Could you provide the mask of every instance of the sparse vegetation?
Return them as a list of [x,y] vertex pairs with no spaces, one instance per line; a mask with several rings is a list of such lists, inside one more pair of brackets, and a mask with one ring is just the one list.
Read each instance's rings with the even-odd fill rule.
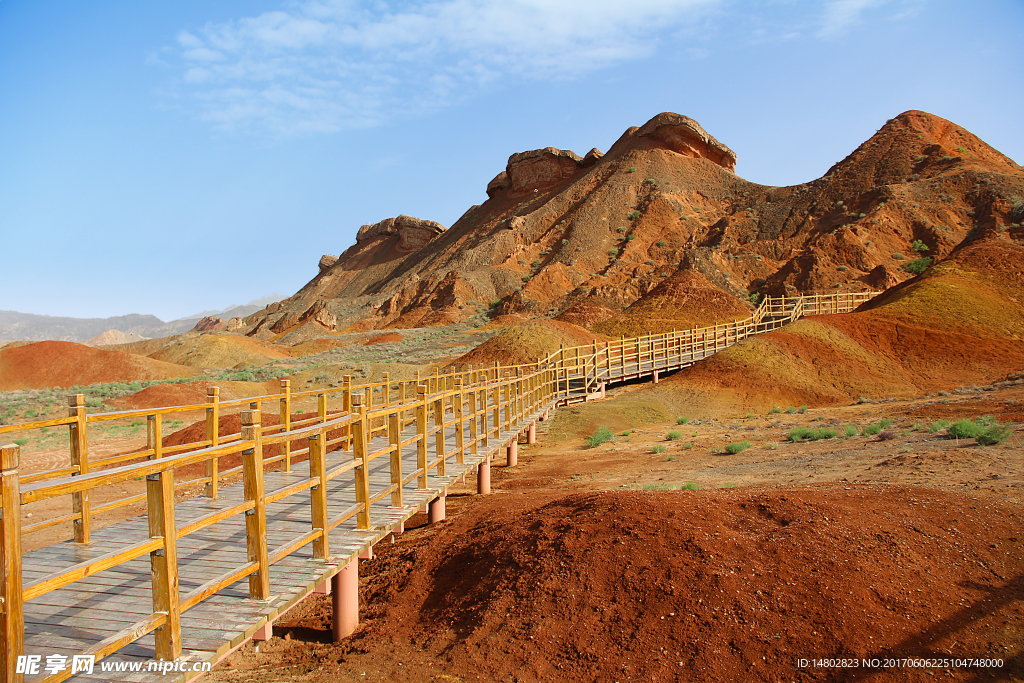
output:
[[857,428],[852,425],[846,425],[843,430],[845,437],[854,437],[857,433]]
[[593,448],[597,447],[607,442],[614,440],[615,436],[613,432],[608,427],[599,427],[592,436],[588,437],[586,440],[588,447]]
[[626,217],[630,220],[635,220],[641,216],[641,212],[638,210],[634,210]]
[[683,438],[683,433],[674,430],[667,433],[666,439],[670,441],[674,441]]
[[862,436],[874,436],[878,434],[883,430],[882,426],[877,423],[873,423],[866,426],[862,429]]
[[912,249],[917,252],[924,252],[929,250],[928,246],[920,240],[914,240],[912,243]]
[[902,266],[902,269],[910,273],[919,275],[924,272],[931,265],[932,259],[931,257],[924,257],[915,259],[908,262]]
[[726,451],[731,454],[737,454],[751,447],[752,445],[750,441],[746,440],[739,442],[733,442],[728,444],[725,448]]
[[689,423],[689,418],[684,416],[681,416],[676,418],[676,423],[680,425]]
[[774,406],[770,409],[769,413],[772,414],[777,414],[782,412],[782,408],[778,406]]
[[667,246],[667,242],[664,240],[659,240],[656,242],[656,246],[660,247],[664,247]]
[[652,453],[657,454],[665,452],[666,446],[662,444],[655,444],[652,448]]
[[804,427],[800,427],[790,431],[787,436],[791,442],[812,441],[835,438],[838,434],[835,430],[827,428],[818,428],[816,429]]
[[1010,428],[999,424],[995,424],[987,427],[975,436],[976,441],[983,446],[987,446],[996,445],[1006,440],[1012,432]]

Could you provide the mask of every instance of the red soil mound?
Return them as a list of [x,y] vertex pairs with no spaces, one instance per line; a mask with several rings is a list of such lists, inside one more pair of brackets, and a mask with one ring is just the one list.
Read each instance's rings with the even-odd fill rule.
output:
[[206,402],[207,388],[213,386],[219,387],[221,400],[229,400],[280,392],[280,383],[275,381],[258,383],[252,382],[231,382],[211,380],[199,380],[195,382],[159,384],[148,387],[132,395],[110,401],[115,408],[123,410],[202,404]]
[[[434,680],[430,674],[497,681],[624,681],[628,680],[761,681],[824,680],[927,680],[921,670],[899,668],[873,674],[796,667],[798,657],[1004,657],[1002,670],[955,670],[955,680],[1009,679],[1024,675],[1024,662],[1013,656],[1024,634],[1024,521],[1014,505],[981,503],[964,495],[920,488],[824,486],[803,488],[577,494],[537,507],[507,495],[478,505],[444,525],[380,550],[379,558],[363,565],[366,626],[342,646],[294,646],[281,652],[297,670],[316,671],[321,680],[344,681],[346,670],[405,680]],[[314,613],[290,625],[329,629],[329,598],[320,617]]]
[[392,332],[390,333],[381,334],[370,338],[362,344],[365,346],[374,345],[384,343],[399,342],[404,339],[400,334]]
[[195,369],[112,350],[93,348],[70,342],[44,341],[0,350],[0,391],[57,387],[66,388],[73,386],[124,381],[168,379],[198,375]]
[[649,333],[658,333],[744,319],[751,315],[751,310],[736,299],[715,286],[700,272],[681,269],[660,283],[649,293],[615,316],[592,327],[593,331],[609,337],[634,337]]
[[506,328],[479,346],[455,361],[452,365],[458,367],[469,365],[488,364],[498,361],[503,365],[531,363],[559,349],[560,345],[571,347],[599,341],[600,337],[569,323],[554,320],[539,319],[513,325]]

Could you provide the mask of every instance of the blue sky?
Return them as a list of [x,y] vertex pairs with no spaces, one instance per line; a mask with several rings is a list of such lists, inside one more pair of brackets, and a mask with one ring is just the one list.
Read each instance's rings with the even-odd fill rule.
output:
[[319,255],[347,249],[360,225],[403,213],[452,225],[467,208],[486,199],[485,186],[515,152],[551,145],[572,150],[607,149],[624,130],[666,110],[691,116],[738,154],[737,174],[758,183],[782,185],[811,181],[902,110],[922,109],[957,122],[1019,162],[1024,161],[1024,91],[1022,87],[1024,2],[919,0],[631,0],[436,0],[432,2],[129,1],[0,0],[0,253],[4,254],[0,309],[84,318],[150,312],[166,320],[269,295],[290,295],[316,274]]

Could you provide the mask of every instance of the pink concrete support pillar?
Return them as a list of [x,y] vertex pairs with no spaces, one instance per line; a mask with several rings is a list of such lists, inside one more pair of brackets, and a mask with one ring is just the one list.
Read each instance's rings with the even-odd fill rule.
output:
[[477,475],[477,489],[479,495],[487,495],[491,493],[490,474],[490,457],[486,457],[478,466]]
[[446,518],[445,501],[446,495],[443,493],[435,499],[431,501],[428,506],[428,524],[434,524],[442,521]]
[[659,381],[659,373],[656,369],[653,373],[653,383],[658,385]]
[[330,594],[331,590],[330,591],[331,582],[330,580],[326,580],[314,587],[314,594]]
[[358,625],[358,559],[354,559],[334,576],[331,581],[333,612],[333,619],[332,628],[334,641],[339,642],[344,638],[352,634]]
[[601,383],[600,386],[600,398],[603,399],[606,397],[606,383]]
[[367,560],[372,560],[374,556],[373,553],[373,548],[374,547],[370,546],[365,549],[359,554],[358,559]]
[[540,421],[546,421],[550,419],[549,414],[550,410],[545,410],[541,417],[540,416]]
[[536,422],[531,423],[527,430],[527,444],[536,444]]
[[506,450],[507,460],[507,467],[513,467],[517,465],[518,461],[518,435],[509,443]]
[[252,639],[257,642],[270,640],[273,634],[272,622],[268,621],[253,634]]

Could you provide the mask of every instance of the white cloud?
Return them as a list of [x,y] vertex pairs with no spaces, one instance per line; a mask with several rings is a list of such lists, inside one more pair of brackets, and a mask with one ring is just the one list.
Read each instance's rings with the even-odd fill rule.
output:
[[838,35],[861,21],[861,16],[865,10],[880,5],[885,0],[832,0],[826,3],[822,14],[821,25],[817,35],[824,38]]
[[503,79],[552,79],[571,78],[623,62],[650,56],[665,28],[681,28],[705,16],[725,0],[583,0],[439,0],[417,4],[405,2],[377,3],[373,12],[354,2],[320,0],[289,5],[286,9],[178,33],[176,50],[182,86],[199,106],[201,117],[223,128],[237,130],[270,130],[283,134],[364,126],[390,118],[394,113],[414,107],[429,109],[449,104]]

